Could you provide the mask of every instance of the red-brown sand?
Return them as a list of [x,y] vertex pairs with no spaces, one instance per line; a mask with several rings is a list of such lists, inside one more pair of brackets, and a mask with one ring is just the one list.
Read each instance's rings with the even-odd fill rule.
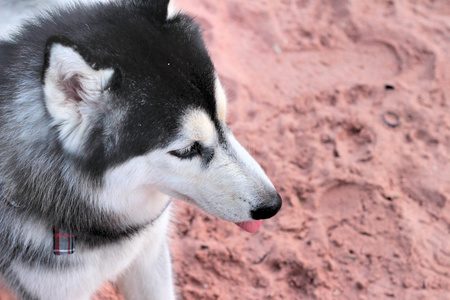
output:
[[[282,209],[276,217],[266,221],[256,234],[248,234],[234,225],[209,216],[190,206],[179,203],[173,228],[172,252],[179,298],[184,300],[337,299],[450,299],[450,2],[446,0],[380,0],[368,1],[346,0],[213,1],[205,0],[177,0],[182,9],[198,16],[212,57],[229,95],[229,124],[238,138],[262,165],[284,199]],[[119,299],[110,285],[96,300]]]

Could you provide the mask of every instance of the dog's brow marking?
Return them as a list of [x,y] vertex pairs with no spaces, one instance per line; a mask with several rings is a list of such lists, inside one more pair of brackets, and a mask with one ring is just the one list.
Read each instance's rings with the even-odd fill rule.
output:
[[204,145],[209,146],[213,144],[215,137],[215,128],[213,123],[207,113],[201,110],[189,110],[183,120],[183,129],[182,133],[185,137],[194,141],[201,141]]

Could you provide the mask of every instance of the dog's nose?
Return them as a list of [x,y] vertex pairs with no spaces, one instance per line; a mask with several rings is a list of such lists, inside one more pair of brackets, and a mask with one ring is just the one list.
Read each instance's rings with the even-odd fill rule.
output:
[[282,205],[282,200],[279,194],[275,192],[276,196],[271,196],[272,199],[270,199],[271,204],[269,205],[266,204],[262,205],[256,209],[251,211],[251,215],[253,219],[258,220],[263,219],[267,219],[273,217],[280,209]]

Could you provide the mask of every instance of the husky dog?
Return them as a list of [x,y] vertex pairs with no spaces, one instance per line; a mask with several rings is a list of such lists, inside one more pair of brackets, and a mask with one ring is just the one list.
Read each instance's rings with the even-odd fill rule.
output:
[[281,207],[281,199],[262,169],[237,141],[226,124],[226,96],[204,44],[199,26],[188,15],[175,11],[169,0],[124,0],[107,3],[78,4],[47,12],[29,22],[0,43],[0,270],[2,281],[22,299],[89,299],[105,281],[115,281],[126,299],[146,299],[169,300],[175,298],[166,231],[169,223],[171,197],[186,201],[219,218],[236,223],[246,231],[255,232],[263,220],[274,216]]

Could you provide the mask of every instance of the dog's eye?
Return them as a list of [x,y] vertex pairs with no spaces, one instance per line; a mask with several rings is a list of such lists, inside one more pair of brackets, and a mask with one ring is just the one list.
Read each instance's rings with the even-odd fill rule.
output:
[[201,147],[199,143],[197,142],[196,142],[190,146],[189,147],[178,150],[170,151],[169,153],[172,155],[182,159],[190,159],[198,155],[200,155],[200,151]]

